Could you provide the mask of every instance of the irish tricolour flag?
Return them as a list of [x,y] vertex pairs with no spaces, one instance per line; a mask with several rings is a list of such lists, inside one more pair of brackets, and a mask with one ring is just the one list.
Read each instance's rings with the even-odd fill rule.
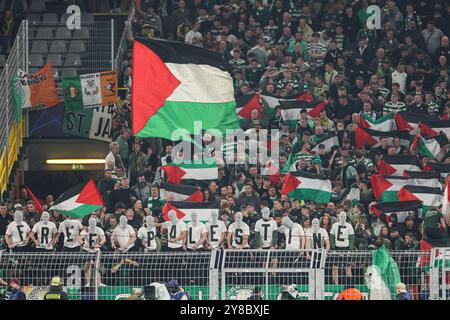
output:
[[191,216],[192,212],[196,212],[200,221],[205,222],[209,221],[212,211],[219,211],[218,202],[188,202],[184,201],[176,202],[175,201],[166,203],[162,210],[163,217],[166,222],[170,220],[168,213],[170,210],[174,210],[177,214],[178,219],[187,222],[191,221]]
[[332,190],[331,182],[325,177],[321,175],[309,173],[298,171],[294,172],[290,172],[285,178],[282,188],[281,193],[286,194],[291,198],[296,198],[300,200],[312,200],[319,202],[326,203],[330,201]]
[[236,113],[236,105],[231,75],[226,71],[224,59],[218,54],[209,50],[179,42],[150,39],[137,39],[134,43],[133,58],[132,114],[133,132],[137,137],[159,137],[177,141],[179,137],[173,137],[174,130],[185,129],[189,135],[198,133],[195,127],[195,122],[201,122],[202,130],[215,129],[223,132],[227,129],[239,129],[239,122]]
[[197,163],[193,162],[191,163],[169,164],[162,167],[164,172],[167,177],[167,182],[174,184],[179,184],[183,180],[198,180],[196,181],[213,180],[218,179],[218,166],[216,162],[209,161],[205,161],[201,163]]
[[104,204],[101,196],[93,179],[91,179],[86,185],[82,184],[76,186],[68,190],[58,197],[50,209],[57,211],[62,214],[68,216],[78,218],[82,218],[103,207]]

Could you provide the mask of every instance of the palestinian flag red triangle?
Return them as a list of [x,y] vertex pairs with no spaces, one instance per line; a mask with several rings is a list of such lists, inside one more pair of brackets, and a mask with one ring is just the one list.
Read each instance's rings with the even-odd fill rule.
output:
[[420,135],[424,135],[429,138],[435,137],[438,136],[438,133],[433,130],[427,125],[425,123],[421,122],[419,125]]
[[301,181],[290,172],[289,173],[285,178],[281,191],[282,194],[288,194],[292,191],[296,189],[301,183]]
[[409,131],[413,131],[414,129],[410,124],[409,122],[404,119],[404,118],[400,113],[396,113],[395,116],[395,121],[397,126],[397,130],[401,131],[405,131],[405,130]]
[[170,221],[168,214],[169,211],[174,210],[177,214],[178,219],[183,219],[185,215],[183,212],[169,202],[167,203],[166,203],[162,209],[162,211],[163,217],[165,221]]
[[377,200],[379,200],[383,192],[392,186],[394,185],[387,180],[381,175],[377,174],[371,176],[370,180],[372,187],[373,192],[376,199]]
[[393,174],[398,171],[392,166],[388,163],[382,159],[378,163],[378,170],[380,174],[387,175],[393,175]]
[[312,102],[314,99],[312,95],[307,91],[303,93],[295,98],[297,101],[308,102]]
[[254,94],[256,95],[251,95],[238,97],[236,98],[236,102],[237,108],[241,108],[240,109],[237,114],[241,117],[247,119],[251,119],[251,113],[253,109],[257,109],[258,111],[259,118],[263,117],[262,116],[262,107],[259,94]]
[[418,198],[406,188],[404,186],[398,193],[399,202],[400,201],[411,201],[415,200],[422,201]]
[[[132,88],[132,122],[133,134],[135,135],[139,132],[146,126],[148,119],[152,117],[165,103],[167,99],[181,83],[170,71],[160,57],[139,41],[134,41],[133,54],[133,65],[139,67],[133,68],[132,80],[139,79],[139,85],[134,81]],[[152,90],[148,90],[148,86],[143,84],[152,84]]]
[[369,123],[367,121],[363,116],[359,116],[358,126],[359,125],[361,127],[365,128],[369,128],[371,127]]
[[319,117],[319,113],[325,108],[325,103],[323,102],[319,102],[315,107],[308,112],[308,115],[312,117],[312,118],[316,118]]
[[101,196],[93,179],[90,179],[89,181],[84,187],[76,200],[77,203],[79,203],[98,206],[103,206],[104,204]]
[[357,148],[359,149],[363,149],[365,144],[369,144],[371,146],[376,145],[378,141],[371,136],[368,132],[358,126],[355,131],[355,143]]
[[167,165],[162,167],[162,169],[167,176],[167,180],[169,183],[178,184],[181,182],[182,178],[186,175],[186,171],[185,171],[178,166],[174,165]]

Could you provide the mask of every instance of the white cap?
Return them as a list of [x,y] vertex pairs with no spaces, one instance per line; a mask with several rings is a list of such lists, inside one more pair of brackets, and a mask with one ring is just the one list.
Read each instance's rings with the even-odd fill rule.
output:
[[22,205],[20,203],[16,203],[13,208],[15,209],[20,208],[22,208]]

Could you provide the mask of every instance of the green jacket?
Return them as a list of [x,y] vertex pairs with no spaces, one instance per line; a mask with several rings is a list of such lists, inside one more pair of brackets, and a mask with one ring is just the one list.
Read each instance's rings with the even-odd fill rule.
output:
[[145,166],[145,164],[148,159],[146,155],[141,151],[137,154],[137,156],[135,152],[132,153],[129,158],[129,162],[128,167],[129,167],[128,174],[129,177],[136,177],[143,173]]

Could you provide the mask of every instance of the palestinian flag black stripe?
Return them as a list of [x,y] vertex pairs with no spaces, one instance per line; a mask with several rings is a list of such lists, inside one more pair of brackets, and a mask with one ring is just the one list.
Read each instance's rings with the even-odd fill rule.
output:
[[178,201],[174,201],[169,203],[178,208],[191,209],[216,209],[219,207],[217,203],[212,201],[210,202],[192,202]]
[[226,71],[226,67],[225,62],[221,55],[215,52],[181,42],[160,39],[156,40],[155,39],[137,38],[140,42],[144,44],[159,56],[164,63],[185,64],[208,65]]
[[405,170],[403,175],[414,179],[440,179],[440,174],[439,172],[431,171],[413,171]]
[[375,204],[372,208],[373,210],[374,208],[375,213],[382,213],[386,214],[391,213],[409,211],[415,211],[420,208],[422,208],[422,204],[421,201],[415,200],[411,200],[413,201],[391,202],[384,202]]

